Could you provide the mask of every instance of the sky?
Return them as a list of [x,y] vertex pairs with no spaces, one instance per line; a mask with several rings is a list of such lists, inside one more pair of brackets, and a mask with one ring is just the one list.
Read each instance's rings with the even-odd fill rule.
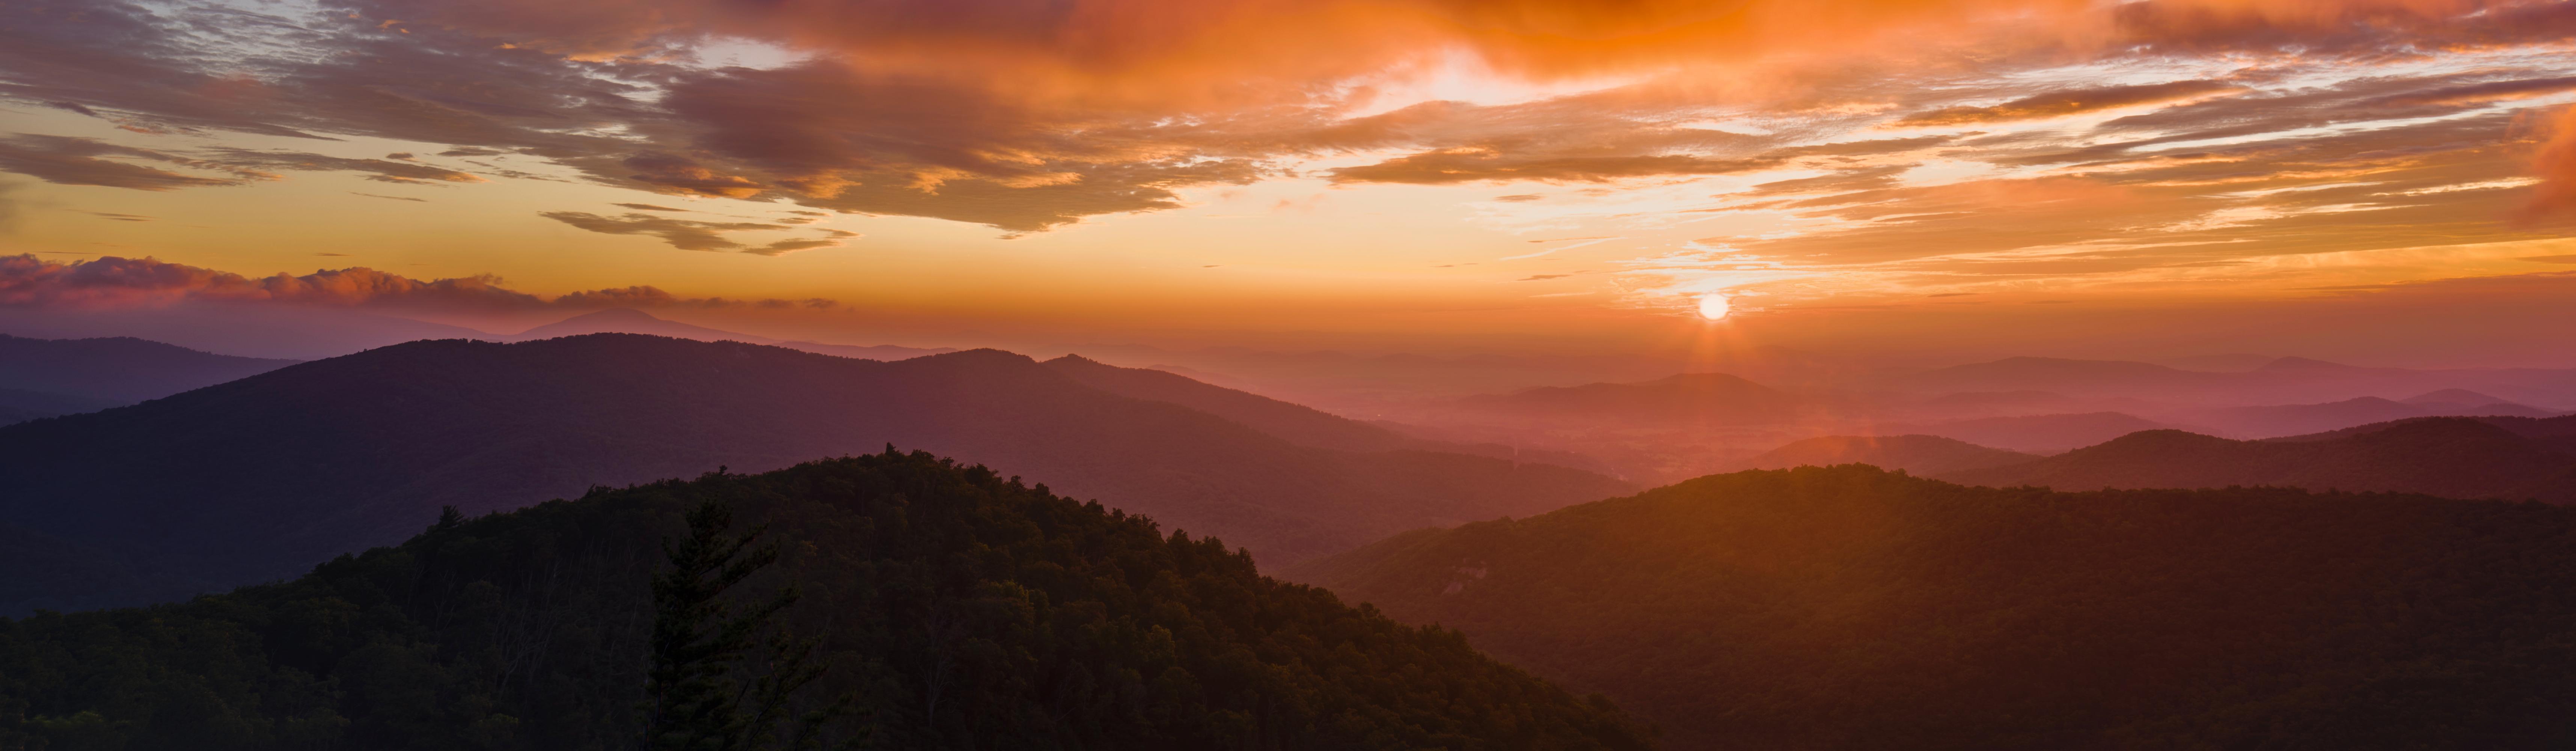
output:
[[22,311],[177,310],[206,300],[334,315],[358,310],[507,332],[598,307],[631,306],[735,330],[858,344],[954,345],[1107,342],[1415,352],[1680,353],[1774,347],[1924,361],[2022,354],[2146,358],[2247,351],[2394,365],[2576,365],[2576,3],[2526,0],[1616,0],[560,0],[235,0],[181,3],[31,0],[0,5],[0,307]]

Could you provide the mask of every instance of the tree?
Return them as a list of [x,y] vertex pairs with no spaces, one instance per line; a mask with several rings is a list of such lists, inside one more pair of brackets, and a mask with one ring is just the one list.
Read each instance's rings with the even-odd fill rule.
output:
[[[665,541],[663,548],[672,566],[651,584],[657,610],[652,635],[644,747],[656,751],[734,751],[769,747],[795,693],[821,676],[824,666],[810,663],[814,640],[796,638],[770,624],[798,599],[794,586],[783,587],[763,602],[739,612],[721,599],[723,594],[780,557],[776,542],[755,544],[767,529],[765,524],[739,536],[727,536],[733,514],[730,502],[710,499],[688,514],[689,534],[685,539]],[[784,748],[807,749],[819,746],[821,726],[847,712],[850,700],[802,716]],[[744,659],[768,634],[766,668],[746,686]]]

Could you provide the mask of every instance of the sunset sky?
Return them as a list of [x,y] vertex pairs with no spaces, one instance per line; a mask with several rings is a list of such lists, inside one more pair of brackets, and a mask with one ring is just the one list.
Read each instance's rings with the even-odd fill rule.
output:
[[[22,311],[150,310],[202,301],[388,313],[506,332],[612,304],[745,331],[862,344],[974,345],[1088,341],[1400,351],[1646,352],[1758,346],[1925,357],[2019,354],[2143,357],[2250,351],[2397,365],[2576,365],[2576,1],[2444,0],[1730,0],[949,0],[307,0],[164,3],[35,0],[0,3],[0,256],[0,305]],[[1728,301],[1723,321],[1699,314],[1710,295]]]

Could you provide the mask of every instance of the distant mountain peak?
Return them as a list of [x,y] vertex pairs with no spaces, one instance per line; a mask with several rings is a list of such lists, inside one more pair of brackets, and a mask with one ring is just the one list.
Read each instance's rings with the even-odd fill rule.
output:
[[2273,360],[2256,370],[2271,372],[2309,372],[2335,370],[2359,370],[2359,367],[2309,358],[2293,356],[2285,356]]
[[2484,406],[2494,404],[2511,403],[2509,400],[2461,388],[2451,388],[2426,393],[2402,400],[2403,403],[2417,405],[2455,405]]
[[579,321],[596,322],[662,322],[668,320],[659,318],[639,309],[624,307],[614,307],[566,318],[563,322]]

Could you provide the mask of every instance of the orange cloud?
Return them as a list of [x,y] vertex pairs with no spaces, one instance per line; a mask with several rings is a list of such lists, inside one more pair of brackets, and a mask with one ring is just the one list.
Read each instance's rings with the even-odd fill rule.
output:
[[2533,158],[2532,170],[2541,180],[2522,212],[2527,220],[2553,215],[2576,214],[2576,105],[2559,109],[2549,126],[2549,135]]
[[2055,92],[1984,107],[1954,107],[1920,113],[1898,120],[1895,124],[1902,126],[1929,126],[1983,123],[2059,117],[2118,108],[2190,100],[2222,92],[2245,90],[2240,86],[2220,81],[2188,80],[2157,84]]

